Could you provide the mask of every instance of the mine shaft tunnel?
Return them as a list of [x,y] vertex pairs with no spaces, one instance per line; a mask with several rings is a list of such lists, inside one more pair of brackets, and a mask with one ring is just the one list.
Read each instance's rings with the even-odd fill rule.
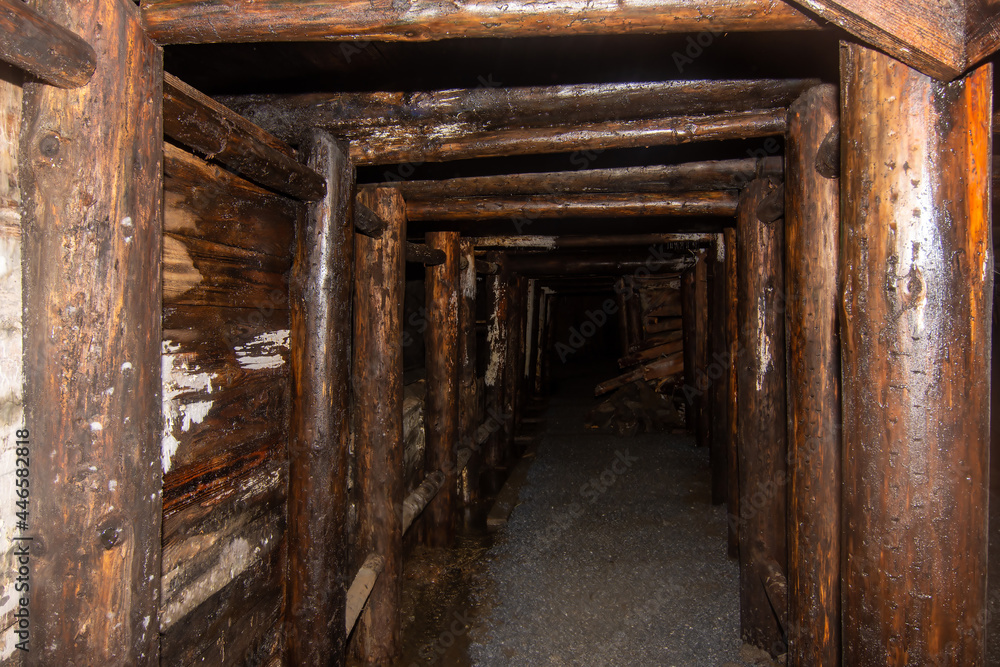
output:
[[[13,27],[0,47],[0,312],[5,436],[0,464],[2,502],[2,665],[634,665],[737,666],[1000,665],[1000,529],[1000,472],[991,476],[994,341],[993,178],[995,10],[983,2],[940,4],[757,0],[621,3],[363,3],[275,0],[103,0],[90,8],[55,0],[44,7],[0,0]],[[31,596],[19,595],[19,566],[31,572]],[[25,541],[33,545],[29,565],[14,563]]]

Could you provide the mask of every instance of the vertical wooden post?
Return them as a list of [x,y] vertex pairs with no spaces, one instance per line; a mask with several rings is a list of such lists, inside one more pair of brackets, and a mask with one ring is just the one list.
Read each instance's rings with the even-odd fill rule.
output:
[[547,287],[541,287],[537,314],[538,324],[536,332],[536,357],[534,365],[532,387],[534,395],[541,397],[544,392],[544,372],[546,353],[547,316],[552,290]]
[[685,424],[688,430],[692,432],[697,436],[696,377],[695,373],[697,366],[698,346],[696,338],[697,334],[696,301],[696,272],[693,266],[683,271],[681,275],[680,288],[682,313],[683,369],[684,385],[683,392],[685,400]]
[[126,0],[107,0],[96,4],[44,3],[36,9],[88,41],[97,53],[97,70],[88,85],[68,91],[33,82],[25,85],[20,160],[23,211],[25,423],[29,452],[30,508],[21,536],[31,536],[30,549],[30,660],[35,664],[158,664],[158,604],[161,536],[160,385],[162,185],[162,52],[146,38],[135,4]]
[[[475,247],[473,239],[461,239],[460,244],[460,254],[465,263],[465,269],[461,270],[459,302],[459,339],[458,343],[459,365],[459,442],[462,447],[475,448],[477,444],[475,435],[479,425],[476,360],[476,292]],[[476,473],[477,457],[462,471],[460,484],[462,500],[467,505],[478,499],[478,474]]]
[[785,198],[786,204],[785,258],[787,299],[786,320],[788,339],[788,461],[790,473],[788,539],[789,628],[789,664],[804,667],[838,667],[840,654],[840,535],[841,457],[840,353],[837,326],[839,227],[839,180],[822,176],[816,168],[820,148],[829,133],[838,129],[838,90],[830,84],[809,89],[789,109],[786,148]]
[[786,567],[786,439],[785,332],[782,296],[784,292],[783,256],[783,220],[764,224],[757,215],[758,204],[777,187],[772,180],[757,179],[743,191],[737,213],[739,282],[738,289],[739,350],[738,369],[738,418],[740,497],[740,551],[741,633],[744,641],[777,654],[783,646],[782,631],[778,618],[785,619],[787,610],[773,609],[763,583],[766,568],[771,561],[783,572]]
[[523,276],[511,276],[512,296],[510,318],[510,340],[507,346],[507,360],[504,376],[506,387],[504,392],[505,400],[505,412],[512,416],[508,421],[509,428],[506,432],[505,458],[521,454],[515,447],[515,437],[520,428],[523,412],[523,403],[524,399],[523,382],[525,322],[527,287],[527,279]]
[[846,43],[841,50],[842,229],[840,264],[844,284],[841,320],[844,463],[843,664],[982,665],[984,660],[987,528],[987,486],[990,382],[989,375],[993,266],[990,242],[990,212],[992,67],[987,64],[945,85],[877,51]]
[[487,414],[500,415],[503,423],[502,427],[490,434],[486,444],[486,462],[490,467],[497,468],[505,465],[506,432],[510,425],[511,413],[507,410],[505,377],[508,371],[508,347],[511,336],[512,287],[506,264],[498,254],[491,254],[487,260],[500,264],[501,268],[495,273],[488,276],[485,287],[489,301],[487,342],[488,356],[484,379]]
[[354,241],[351,207],[354,171],[346,150],[327,134],[316,131],[307,145],[308,164],[326,179],[327,189],[324,199],[310,204],[296,235],[296,249],[290,286],[291,412],[290,418],[288,516],[288,574],[285,630],[287,657],[294,664],[339,664],[343,660],[346,643],[345,622],[346,587],[350,584],[346,543],[350,392],[350,344]]
[[424,511],[426,541],[431,546],[449,546],[454,540],[455,492],[457,476],[457,454],[459,407],[458,399],[459,393],[459,269],[460,253],[458,232],[427,232],[425,241],[429,247],[441,250],[445,253],[445,263],[426,268],[426,305],[428,322],[425,338],[427,389],[425,408],[425,470],[429,474],[441,469],[445,474],[445,482]]
[[739,558],[739,547],[740,485],[738,443],[738,380],[737,376],[739,340],[738,331],[738,316],[737,233],[735,227],[726,227],[723,234],[726,251],[725,260],[724,294],[726,355],[729,363],[726,378],[726,418],[724,422],[720,419],[718,428],[724,432],[728,475],[727,509],[728,523],[728,555],[732,558]]
[[358,554],[376,554],[384,559],[385,564],[358,624],[358,644],[362,659],[371,664],[386,664],[396,658],[400,649],[399,597],[402,564],[403,440],[403,398],[401,333],[405,252],[405,203],[396,188],[378,187],[361,193],[358,200],[390,224],[378,239],[356,234],[355,239],[354,350],[354,437],[356,460],[357,507],[359,517]]
[[727,501],[729,480],[728,473],[728,441],[726,430],[728,426],[729,376],[731,361],[728,355],[729,349],[726,334],[727,313],[726,286],[726,253],[733,250],[726,247],[723,235],[719,234],[716,239],[709,264],[710,274],[710,298],[709,339],[711,352],[707,360],[706,371],[710,384],[705,397],[710,406],[711,427],[709,444],[710,448],[711,490],[713,504],[722,504]]
[[537,352],[537,331],[539,327],[538,309],[540,302],[541,292],[539,281],[535,279],[528,279],[524,337],[525,353],[525,362],[523,370],[522,385],[526,400],[534,383],[534,371]]
[[708,261],[706,252],[700,251],[697,264],[693,267],[695,276],[694,289],[695,349],[695,367],[694,374],[696,391],[694,397],[696,412],[696,441],[699,447],[711,446],[711,405],[709,389],[710,381],[706,374],[709,356],[709,340],[708,319],[709,309],[708,286]]

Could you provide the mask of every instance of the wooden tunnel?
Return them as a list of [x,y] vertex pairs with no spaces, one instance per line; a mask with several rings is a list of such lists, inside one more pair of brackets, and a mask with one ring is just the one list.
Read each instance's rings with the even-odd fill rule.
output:
[[[619,369],[594,388],[602,400],[630,387],[672,388],[695,444],[708,448],[713,503],[727,506],[728,555],[738,562],[741,639],[799,667],[987,665],[989,513],[990,477],[994,284],[992,185],[1000,176],[994,136],[992,55],[1000,45],[997,3],[837,0],[670,0],[564,3],[415,0],[389,5],[327,0],[98,0],[92,3],[0,1],[0,388],[0,632],[0,665],[390,665],[400,657],[402,566],[416,545],[447,550],[463,515],[524,460],[529,407],[549,394],[565,358],[611,339]],[[604,295],[586,324],[612,333],[564,339],[564,315],[594,293]],[[477,86],[466,63],[517,47],[528,57]],[[19,587],[19,555],[30,546],[30,592]],[[775,76],[748,76],[737,60],[756,58]],[[606,61],[566,61],[605,48]]]

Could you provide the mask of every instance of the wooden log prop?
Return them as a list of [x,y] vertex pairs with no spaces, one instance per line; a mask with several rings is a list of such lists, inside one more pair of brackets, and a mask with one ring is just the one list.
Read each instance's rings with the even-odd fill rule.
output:
[[695,267],[691,266],[681,274],[681,292],[682,314],[681,323],[683,342],[684,416],[687,430],[695,434],[697,442],[697,433],[698,413],[697,403],[696,388],[699,351],[696,284],[697,278]]
[[788,463],[789,467],[788,512],[789,652],[793,665],[840,665],[841,456],[840,347],[837,332],[839,225],[839,181],[822,175],[816,166],[826,137],[838,123],[838,90],[827,84],[808,91],[790,107],[786,153],[788,164],[785,186],[785,277],[789,297],[785,314],[788,339]]
[[728,365],[726,372],[726,412],[727,422],[721,427],[726,436],[726,446],[728,466],[728,482],[727,505],[728,528],[727,535],[729,558],[739,558],[740,540],[739,535],[741,494],[739,468],[738,441],[738,351],[739,347],[738,324],[738,310],[737,233],[735,227],[726,227],[723,234],[726,249],[725,264],[725,334]]
[[782,631],[761,580],[761,559],[772,559],[784,571],[787,562],[786,541],[786,419],[785,350],[783,248],[783,225],[779,222],[764,224],[757,216],[758,204],[777,187],[773,181],[763,179],[752,182],[743,194],[737,216],[738,234],[737,250],[740,279],[738,286],[738,321],[745,324],[739,330],[738,382],[738,416],[740,504],[740,582],[741,634],[743,641],[776,654],[785,652]]
[[732,360],[728,358],[729,351],[726,333],[727,312],[726,285],[726,253],[734,251],[725,245],[724,236],[719,234],[715,246],[709,253],[709,331],[708,335],[709,349],[704,370],[708,381],[704,397],[710,406],[710,431],[709,436],[712,503],[719,505],[727,502],[729,484],[738,482],[729,479],[728,445],[728,430],[729,371]]
[[378,577],[384,568],[385,562],[383,558],[376,554],[370,554],[366,559],[356,575],[345,597],[345,631],[346,635],[350,634],[367,602]]
[[[572,252],[532,253],[512,254],[508,261],[511,270],[523,275],[532,277],[586,274],[591,275],[618,275],[640,273],[661,274],[678,273],[693,265],[695,261],[688,252],[667,251],[659,247],[645,248],[646,253],[628,252],[599,253],[595,252]],[[637,317],[636,325],[641,332],[641,317]]]
[[504,380],[508,358],[507,347],[511,338],[512,290],[511,277],[499,254],[489,254],[489,260],[501,267],[500,271],[488,276],[484,286],[488,303],[487,357],[484,378],[485,410],[487,414],[503,416],[501,427],[492,431],[485,446],[485,462],[492,468],[499,468],[505,465],[505,431],[510,428],[509,420],[510,415],[503,410],[506,402]]
[[709,339],[708,322],[709,310],[707,254],[702,250],[698,256],[698,260],[693,268],[695,277],[694,311],[695,325],[695,377],[694,391],[696,435],[697,444],[701,447],[709,447],[711,440],[711,405],[708,393],[710,382],[706,372],[709,352]]
[[75,88],[85,85],[93,76],[96,66],[96,53],[90,45],[74,33],[40,15],[28,5],[17,0],[0,0],[0,29],[6,37],[0,44],[0,60],[13,64],[26,72],[60,88]]
[[68,91],[35,82],[25,83],[19,163],[22,210],[24,285],[24,431],[16,433],[31,468],[26,525],[17,536],[34,538],[16,543],[30,552],[30,662],[37,664],[159,664],[158,601],[160,582],[162,492],[160,371],[162,206],[161,50],[145,36],[134,2],[111,0],[97,4],[44,3],[38,13],[94,45],[98,68],[86,86]]
[[362,195],[362,203],[390,223],[381,237],[375,239],[362,235],[355,235],[354,324],[354,439],[356,450],[356,473],[358,520],[356,547],[362,554],[375,553],[385,558],[385,566],[374,587],[357,629],[358,646],[362,659],[369,663],[384,664],[395,660],[400,650],[400,627],[399,606],[402,559],[401,507],[403,500],[403,402],[401,329],[403,299],[405,228],[404,202],[396,191],[384,187]]
[[940,83],[878,52],[847,43],[841,50],[842,230],[840,261],[843,285],[841,335],[844,464],[842,602],[844,664],[984,664],[986,600],[989,410],[989,372],[993,271],[990,241],[990,106],[993,72],[988,64],[949,84]]
[[435,498],[446,484],[446,474],[441,470],[437,470],[426,475],[423,481],[403,500],[402,529],[404,535],[415,520]]
[[644,364],[633,370],[601,383],[595,387],[594,396],[599,396],[640,379],[649,380],[660,380],[678,377],[683,372],[684,364],[684,356],[680,353],[674,353]]
[[326,134],[317,132],[308,146],[308,166],[326,177],[326,197],[310,205],[296,235],[296,249],[290,284],[291,408],[290,416],[288,510],[288,574],[285,628],[286,655],[294,664],[323,664],[344,653],[347,637],[342,632],[347,570],[348,460],[350,441],[350,339],[354,244],[353,223],[350,216],[354,170],[342,145]]
[[425,181],[397,181],[384,184],[398,188],[408,201],[449,200],[455,198],[498,197],[568,194],[697,192],[725,190],[739,190],[755,178],[767,176],[782,176],[783,164],[781,157],[766,157],[685,163],[681,164],[555,172],[510,174]]
[[443,263],[427,268],[425,282],[426,290],[427,328],[425,334],[427,389],[425,404],[425,469],[429,475],[437,471],[444,471],[443,486],[427,509],[424,535],[428,545],[436,547],[450,546],[454,539],[456,502],[455,493],[457,474],[456,458],[459,438],[459,326],[460,252],[458,232],[427,232],[427,246],[444,256]]
[[683,351],[683,340],[674,340],[640,350],[619,359],[619,366],[623,369],[648,361],[654,360],[660,357]]
[[201,154],[224,165],[249,180],[300,200],[313,201],[321,199],[325,192],[325,182],[321,176],[298,160],[290,148],[279,140],[241,116],[171,75],[165,73],[163,87],[163,104],[164,132],[167,136]]
[[[446,260],[446,253],[439,248],[432,247],[431,245],[411,242],[406,242],[405,253],[406,262],[421,263],[427,266],[438,266],[444,264]],[[452,232],[457,236],[458,232]]]
[[[476,430],[480,422],[477,374],[476,309],[477,287],[477,276],[474,253],[475,249],[473,241],[469,239],[460,239],[460,256],[465,262],[465,267],[461,269],[459,295],[459,330],[458,353],[459,391],[459,419],[458,442],[463,446],[470,447],[474,444]],[[476,470],[467,471],[463,465],[460,477],[461,500],[467,506],[478,498],[478,475]]]
[[[569,127],[611,120],[642,120],[691,115],[700,116],[786,107],[805,91],[821,82],[815,79],[771,80],[721,80],[632,82],[499,88],[485,87],[417,92],[376,92],[287,95],[256,95],[224,97],[220,100],[285,141],[296,143],[306,127],[318,127],[342,137],[368,144],[375,140],[390,145],[410,141],[421,133],[425,136],[443,138],[511,128]],[[457,182],[478,183],[507,176],[452,180]],[[525,174],[514,177],[519,180],[547,179],[546,175]],[[581,172],[580,179],[600,172]],[[408,185],[396,184],[409,196]],[[468,196],[483,195],[487,192],[470,192]]]
[[356,201],[354,207],[354,223],[356,231],[369,237],[374,238],[379,238],[389,224],[382,219],[361,202],[359,196]]
[[475,236],[475,229],[468,229],[469,236],[474,240],[477,249],[522,249],[551,250],[586,249],[606,249],[610,247],[635,248],[664,247],[664,249],[679,250],[695,249],[712,244],[715,235],[710,233],[685,233],[675,232],[644,234],[643,233],[614,235],[573,235],[551,236],[518,234],[489,236]]
[[478,221],[515,218],[525,218],[529,220],[571,218],[603,218],[649,216],[716,216],[729,217],[735,214],[738,196],[734,191],[704,191],[679,193],[603,193],[534,195],[515,197],[476,197],[407,201],[407,218],[412,221]]

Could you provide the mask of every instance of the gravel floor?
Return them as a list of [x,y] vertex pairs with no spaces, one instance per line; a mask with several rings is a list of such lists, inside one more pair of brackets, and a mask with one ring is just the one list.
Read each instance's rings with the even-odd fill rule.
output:
[[726,556],[726,520],[724,508],[710,505],[708,451],[696,449],[687,435],[656,434],[622,438],[584,429],[583,415],[592,400],[583,392],[593,385],[581,382],[574,395],[554,397],[546,415],[547,429],[511,520],[488,553],[477,618],[469,638],[468,655],[474,666],[600,665],[728,667],[755,663],[756,654],[739,641],[738,566]]

